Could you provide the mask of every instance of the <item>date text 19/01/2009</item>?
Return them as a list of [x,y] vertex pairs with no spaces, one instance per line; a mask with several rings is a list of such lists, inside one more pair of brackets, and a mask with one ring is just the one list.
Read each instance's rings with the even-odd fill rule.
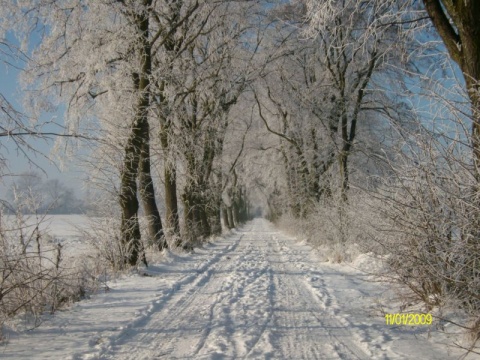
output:
[[408,325],[412,326],[425,325],[431,325],[433,320],[432,314],[426,313],[428,314],[423,314],[416,313],[418,314],[411,313],[403,314],[398,313],[394,314],[385,314],[386,325]]

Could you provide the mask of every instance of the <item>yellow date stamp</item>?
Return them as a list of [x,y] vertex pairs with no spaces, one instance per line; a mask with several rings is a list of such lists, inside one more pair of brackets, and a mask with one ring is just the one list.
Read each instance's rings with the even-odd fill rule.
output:
[[426,313],[396,313],[394,314],[385,314],[386,325],[404,325],[411,326],[428,325],[432,325],[433,318],[430,313],[424,314]]

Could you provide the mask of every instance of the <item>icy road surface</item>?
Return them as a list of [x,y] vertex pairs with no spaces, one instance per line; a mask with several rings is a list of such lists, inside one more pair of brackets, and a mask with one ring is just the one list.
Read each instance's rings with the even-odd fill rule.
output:
[[299,243],[278,231],[265,220],[257,219],[231,234],[187,255],[168,254],[164,262],[148,269],[149,276],[132,275],[110,284],[110,291],[81,302],[43,323],[41,327],[27,333],[11,334],[9,344],[0,348],[0,359],[234,359],[238,358],[255,359],[449,359],[458,356],[428,337],[428,327],[387,326],[380,310],[380,302],[386,302],[384,284],[367,281],[367,275],[348,266],[324,263],[309,246]]

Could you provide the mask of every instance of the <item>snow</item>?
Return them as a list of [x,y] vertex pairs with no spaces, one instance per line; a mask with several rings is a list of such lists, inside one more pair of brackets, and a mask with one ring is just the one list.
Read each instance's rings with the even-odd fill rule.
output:
[[370,270],[367,254],[352,265],[324,263],[321,256],[309,246],[281,233],[265,220],[256,219],[243,227],[198,249],[191,254],[165,253],[162,263],[150,266],[144,273],[129,274],[108,283],[109,290],[97,294],[48,319],[39,327],[31,331],[11,333],[8,342],[0,350],[0,359],[230,359],[234,358],[275,359],[447,359],[461,355],[457,349],[446,347],[434,327],[386,326],[382,310],[396,311],[386,284],[372,281],[371,275],[358,269],[365,265]]
[[[23,215],[23,219],[26,233],[30,234],[38,224],[39,230],[50,237],[51,243],[61,243],[68,252],[77,253],[80,251],[86,251],[88,247],[86,243],[82,239],[81,229],[86,227],[88,223],[88,217],[81,215]],[[7,224],[9,228],[15,228],[16,220],[15,216],[11,215],[6,215],[3,220]]]

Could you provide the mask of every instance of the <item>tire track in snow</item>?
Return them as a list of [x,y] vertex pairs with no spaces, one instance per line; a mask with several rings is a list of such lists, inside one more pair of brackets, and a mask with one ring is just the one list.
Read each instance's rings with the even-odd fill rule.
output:
[[[342,266],[324,264],[309,246],[303,245],[277,231],[265,220],[255,220],[229,237],[221,239],[201,253],[178,257],[178,261],[159,266],[158,273],[166,276],[143,278],[149,285],[141,284],[141,277],[132,277],[129,281],[139,281],[138,286],[120,286],[117,293],[86,305],[72,319],[73,326],[60,340],[56,336],[55,350],[42,345],[39,353],[36,341],[51,342],[51,328],[17,348],[17,353],[10,351],[11,359],[41,358],[84,359],[269,359],[394,359],[419,358],[446,359],[451,357],[432,342],[416,338],[416,334],[385,327],[383,319],[366,315],[365,309],[374,307],[378,295],[384,291],[380,285],[360,283],[363,275]],[[106,316],[96,319],[102,309],[108,309]],[[96,325],[89,332],[88,324]],[[138,315],[132,319],[134,309]],[[120,320],[114,317],[121,312]]]
[[[299,273],[295,272],[292,268],[297,259],[291,255],[285,256],[290,250],[284,243],[277,240],[278,233],[271,237],[274,251],[272,255],[272,263],[275,267],[275,277],[276,291],[275,295],[274,336],[276,347],[281,353],[276,357],[289,358],[322,358],[322,345],[317,342],[322,338],[322,334],[323,330],[318,330],[318,324],[313,324],[307,319],[305,315],[311,303],[307,302],[307,298],[302,298],[297,287]],[[331,354],[332,349],[325,353]]]
[[[102,343],[94,342],[91,344],[96,348],[84,353],[72,355],[73,359],[117,359],[116,351],[127,343],[140,329],[148,327],[150,320],[165,308],[169,309],[163,321],[167,324],[172,321],[175,317],[180,315],[184,309],[191,305],[195,299],[195,295],[202,286],[207,283],[212,275],[212,268],[227,255],[235,251],[240,244],[243,234],[235,234],[234,242],[208,260],[199,268],[191,271],[191,274],[186,275],[161,292],[158,299],[151,302],[144,310],[140,312],[139,317],[135,319],[129,324],[120,328],[116,334],[105,339],[100,335]],[[137,355],[132,353],[131,356],[126,358],[138,359]],[[147,341],[149,337],[146,333],[141,339]]]
[[[322,288],[323,298],[316,296],[303,280],[306,266],[303,258],[306,254],[293,246],[293,241],[275,231],[258,231],[255,226],[250,231],[243,230],[233,246],[216,256],[215,260],[204,266],[202,271],[178,291],[153,309],[145,320],[125,330],[100,357],[108,359],[164,359],[192,358],[205,359],[228,358],[298,358],[311,359],[335,356],[340,359],[366,359],[370,358],[349,339],[349,335],[342,329],[346,326],[329,317],[336,315],[331,312],[332,299],[326,288]],[[266,225],[262,221],[260,230]]]
[[228,295],[223,298],[221,305],[224,313],[217,314],[218,324],[210,333],[209,339],[205,341],[202,351],[198,352],[198,358],[243,358],[250,347],[259,341],[258,328],[265,328],[268,321],[271,305],[263,299],[268,292],[270,274],[265,254],[266,250],[260,251],[258,245],[254,245],[257,239],[251,238],[252,234],[246,234],[243,240],[245,247],[245,255],[241,256],[239,262],[232,268],[227,287]]
[[[201,356],[202,352],[208,345],[208,341],[214,327],[226,326],[232,322],[229,310],[231,299],[235,299],[235,290],[233,286],[234,280],[238,280],[238,275],[221,280],[221,285],[218,284],[209,286],[214,289],[205,289],[204,292],[211,292],[217,290],[219,293],[214,303],[210,308],[208,325],[204,330],[201,339],[200,339],[192,352],[192,357]],[[219,279],[218,273],[222,272],[231,272],[235,271],[237,273],[236,269],[245,262],[246,258],[253,250],[247,248],[245,253],[237,257],[234,264],[227,264],[219,270],[215,277]],[[232,343],[228,335],[228,329],[224,333],[230,343]],[[216,309],[219,314],[221,316],[216,316]],[[219,323],[221,320],[224,324]],[[216,282],[212,281],[212,285]]]
[[[230,357],[235,358],[243,353],[246,346],[244,340],[238,337],[237,330],[229,316],[229,310],[232,305],[232,300],[244,298],[249,298],[251,293],[259,294],[254,289],[266,274],[266,260],[262,261],[257,247],[245,239],[249,231],[241,230],[242,234],[230,251],[224,252],[220,259],[210,266],[199,279],[182,288],[176,295],[154,314],[149,318],[147,323],[142,323],[130,328],[131,333],[126,332],[117,338],[109,351],[102,354],[100,358],[131,359],[143,359],[208,358],[227,353]],[[246,331],[243,336],[248,339],[250,335]],[[231,284],[236,286],[235,292]]]
[[[351,340],[352,334],[345,329],[345,325],[335,319],[336,314],[332,306],[332,296],[324,285],[321,297],[314,296],[303,280],[305,273],[305,259],[301,252],[292,250],[287,243],[291,241],[279,233],[273,237],[275,251],[273,257],[278,267],[277,271],[279,287],[285,290],[277,297],[277,304],[284,304],[286,308],[280,308],[276,317],[276,325],[279,329],[279,335],[287,338],[287,342],[279,341],[279,345],[287,343],[288,347],[284,350],[283,357],[289,357],[301,353],[301,358],[312,359],[330,357],[334,354],[340,359],[370,359],[371,355],[367,354]],[[295,277],[301,277],[299,282]],[[326,340],[319,343],[322,338]],[[301,304],[296,303],[301,300]]]
[[[232,254],[236,251],[244,235],[245,234],[241,234],[234,244],[226,251],[219,254],[215,261],[209,264],[204,271],[191,282],[182,287],[168,302],[165,302],[155,315],[155,319],[151,324],[147,324],[146,329],[156,329],[161,331],[151,333],[147,332],[143,335],[139,333],[140,336],[126,337],[125,341],[119,343],[119,345],[128,345],[122,347],[121,354],[116,350],[112,358],[117,359],[129,359],[133,360],[145,358],[150,360],[152,352],[156,358],[162,358],[167,357],[173,359],[177,357],[171,354],[176,350],[178,339],[175,332],[170,330],[178,328],[178,322],[183,319],[187,322],[186,326],[192,325],[188,320],[194,320],[198,315],[198,310],[197,303],[201,302],[199,299],[201,290],[209,291],[203,288],[215,283],[216,273],[221,272],[228,263],[223,261],[227,255],[233,256]],[[221,299],[217,296],[212,303],[208,305],[207,312],[213,313]],[[213,315],[207,321],[207,323],[203,322],[203,328],[210,329]],[[157,343],[162,343],[162,352],[154,351],[158,347]],[[212,293],[215,293],[217,289],[212,289]],[[203,337],[207,337],[208,333],[203,335]],[[163,333],[163,338],[158,335]],[[198,332],[203,330],[199,327]],[[200,343],[202,336],[200,332]],[[183,357],[181,353],[178,356]]]
[[246,359],[253,355],[256,347],[260,341],[265,335],[267,328],[267,326],[271,325],[273,318],[274,298],[273,300],[274,287],[275,289],[274,281],[273,272],[270,267],[268,270],[269,281],[268,290],[267,289],[268,294],[269,306],[268,313],[267,317],[261,326],[259,333],[255,337],[251,344],[250,348],[247,353],[244,357]]

